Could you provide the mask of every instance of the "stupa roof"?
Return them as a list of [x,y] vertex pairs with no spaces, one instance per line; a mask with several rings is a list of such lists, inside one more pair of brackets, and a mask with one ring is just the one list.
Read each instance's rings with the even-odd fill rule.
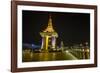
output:
[[47,28],[42,32],[54,32],[53,26],[52,23],[51,15],[50,15]]

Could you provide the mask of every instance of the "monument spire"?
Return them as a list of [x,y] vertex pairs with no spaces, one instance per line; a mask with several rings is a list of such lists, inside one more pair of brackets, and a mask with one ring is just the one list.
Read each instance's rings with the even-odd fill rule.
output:
[[49,14],[49,19],[48,26],[53,27],[52,24],[51,14]]
[[47,27],[44,31],[45,32],[54,32],[53,25],[52,26],[52,21],[51,14],[49,14],[48,26]]

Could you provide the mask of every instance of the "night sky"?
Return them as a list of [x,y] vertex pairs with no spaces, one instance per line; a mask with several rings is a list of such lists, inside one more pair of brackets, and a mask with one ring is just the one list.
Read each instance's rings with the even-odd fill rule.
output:
[[22,31],[23,44],[24,43],[28,43],[32,44],[33,43],[39,45],[41,45],[41,39],[40,32],[41,32],[45,29],[46,29],[48,23],[49,15],[50,14],[51,14],[53,26],[55,31],[58,33],[57,44],[59,45],[61,41],[63,41],[65,45],[74,44],[78,44],[86,42],[90,42],[90,14],[86,13],[69,13],[65,12],[67,13],[61,12],[51,12],[35,11],[29,11],[23,10],[22,13],[22,28],[23,26]]

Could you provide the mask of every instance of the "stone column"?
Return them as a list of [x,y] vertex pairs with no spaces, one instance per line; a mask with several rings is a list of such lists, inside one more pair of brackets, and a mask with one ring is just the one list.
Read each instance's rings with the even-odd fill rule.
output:
[[56,42],[56,38],[54,37],[52,37],[52,48],[55,48]]
[[44,37],[42,37],[42,42],[41,49],[43,49],[44,43]]
[[48,51],[48,42],[49,36],[46,36],[46,45],[45,50]]

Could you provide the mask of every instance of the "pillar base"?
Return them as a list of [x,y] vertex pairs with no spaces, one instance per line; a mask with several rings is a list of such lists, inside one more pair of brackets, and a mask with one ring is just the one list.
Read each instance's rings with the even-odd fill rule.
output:
[[42,49],[41,52],[48,52],[50,51],[46,50]]

